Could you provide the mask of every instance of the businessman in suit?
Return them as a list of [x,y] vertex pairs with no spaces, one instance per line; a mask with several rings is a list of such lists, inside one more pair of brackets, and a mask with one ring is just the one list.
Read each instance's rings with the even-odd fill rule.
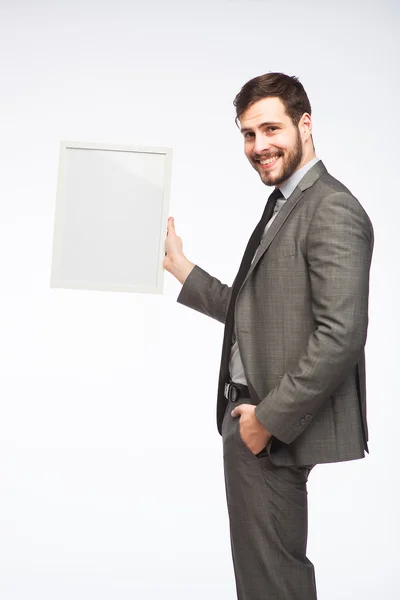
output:
[[236,122],[243,136],[245,155],[266,186],[275,186],[263,215],[250,241],[233,286],[225,285],[185,257],[181,238],[177,236],[173,218],[169,219],[165,247],[164,268],[184,284],[177,301],[225,324],[217,402],[217,427],[222,436],[226,491],[237,594],[239,600],[315,600],[317,595],[313,565],[306,556],[307,534],[307,479],[312,468],[317,464],[364,458],[368,439],[366,415],[365,354],[368,320],[369,275],[373,248],[373,227],[362,205],[345,186],[331,175],[316,154],[312,134],[311,105],[299,79],[280,73],[269,73],[248,81],[235,98]]

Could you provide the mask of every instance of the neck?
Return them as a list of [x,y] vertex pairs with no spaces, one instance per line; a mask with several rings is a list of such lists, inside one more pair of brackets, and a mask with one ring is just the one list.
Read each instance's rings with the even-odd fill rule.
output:
[[295,170],[298,170],[304,166],[308,163],[315,158],[316,158],[316,154],[314,150],[313,149],[309,152],[305,153],[297,169]]

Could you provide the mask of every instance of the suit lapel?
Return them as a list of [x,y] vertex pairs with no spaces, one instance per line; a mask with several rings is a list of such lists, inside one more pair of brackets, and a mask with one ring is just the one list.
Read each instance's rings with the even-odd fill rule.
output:
[[306,173],[282,207],[267,231],[265,236],[258,248],[254,259],[243,283],[241,287],[244,285],[259,261],[268,248],[275,237],[288,218],[295,207],[303,196],[305,190],[312,186],[322,174],[328,171],[320,159],[307,173]]

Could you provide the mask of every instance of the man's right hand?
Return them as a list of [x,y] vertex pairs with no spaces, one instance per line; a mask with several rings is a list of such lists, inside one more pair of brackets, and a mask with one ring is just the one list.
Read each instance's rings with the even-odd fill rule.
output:
[[168,224],[167,235],[165,241],[165,257],[163,263],[163,268],[173,275],[183,284],[187,276],[191,271],[195,265],[188,260],[183,253],[182,249],[183,247],[182,239],[176,235],[175,226],[173,217],[168,218]]

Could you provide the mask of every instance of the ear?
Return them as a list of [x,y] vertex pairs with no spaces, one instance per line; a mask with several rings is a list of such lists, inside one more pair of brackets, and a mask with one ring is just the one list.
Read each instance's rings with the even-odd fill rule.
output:
[[312,131],[312,122],[311,115],[307,113],[304,113],[301,118],[299,122],[299,128],[303,141],[305,141],[311,137]]

